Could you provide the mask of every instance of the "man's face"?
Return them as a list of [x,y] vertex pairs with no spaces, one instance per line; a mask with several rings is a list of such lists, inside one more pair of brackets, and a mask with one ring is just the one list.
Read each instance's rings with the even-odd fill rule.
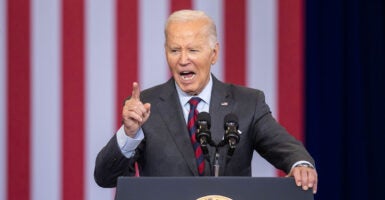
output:
[[179,87],[185,92],[192,95],[199,94],[207,84],[210,78],[210,71],[211,65],[215,63],[218,56],[219,46],[217,43],[214,47],[210,46],[207,31],[203,31],[202,28],[207,22],[203,20],[196,20],[198,21],[184,22],[174,22],[169,24],[167,30],[167,35],[165,47],[166,57],[171,73]]

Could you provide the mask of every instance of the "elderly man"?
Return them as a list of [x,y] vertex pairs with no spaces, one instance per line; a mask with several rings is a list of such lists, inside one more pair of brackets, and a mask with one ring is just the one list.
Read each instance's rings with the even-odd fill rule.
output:
[[284,171],[290,176],[294,176],[296,183],[305,190],[312,188],[315,194],[317,187],[317,173],[314,167],[314,161],[302,144],[289,134],[273,117],[262,92],[258,90],[221,82],[211,74],[211,66],[217,62],[219,51],[215,23],[202,11],[182,10],[173,13],[168,19],[165,28],[165,51],[172,78],[165,83],[140,92],[138,83],[133,83],[132,96],[126,100],[122,112],[122,119],[123,125],[100,152],[96,160],[95,173],[95,180],[101,187],[115,187],[118,176],[132,176],[139,170],[140,176],[213,176],[214,147],[208,147],[206,157],[212,159],[204,159],[201,146],[196,140],[195,120],[197,112],[208,112],[212,119],[211,126],[212,140],[214,144],[220,143],[224,136],[223,121],[226,115],[230,113],[238,117],[238,130],[243,133],[237,136],[239,140],[228,160],[229,144],[225,144],[218,152],[221,167],[218,172],[220,176],[251,176],[251,162],[253,151],[256,151],[274,166]]

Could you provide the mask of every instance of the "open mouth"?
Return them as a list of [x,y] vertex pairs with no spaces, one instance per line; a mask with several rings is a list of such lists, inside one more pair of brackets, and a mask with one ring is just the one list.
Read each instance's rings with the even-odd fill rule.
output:
[[191,71],[183,71],[185,72],[181,72],[180,75],[182,79],[187,81],[190,80],[191,80],[195,77],[195,73]]

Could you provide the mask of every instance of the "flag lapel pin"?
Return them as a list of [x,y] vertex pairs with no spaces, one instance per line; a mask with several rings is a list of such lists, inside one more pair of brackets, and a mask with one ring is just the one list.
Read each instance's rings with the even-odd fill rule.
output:
[[228,106],[228,102],[223,102],[222,101],[221,106]]

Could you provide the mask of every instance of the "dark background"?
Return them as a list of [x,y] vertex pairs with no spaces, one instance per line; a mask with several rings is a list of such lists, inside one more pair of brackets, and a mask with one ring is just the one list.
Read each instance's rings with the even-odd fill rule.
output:
[[318,0],[318,1],[305,1],[305,20],[306,40],[305,44],[306,60],[306,110],[306,145],[315,159],[320,179],[318,193],[314,199],[332,200],[347,199],[351,200],[376,199],[385,199],[385,177],[384,173],[385,165],[385,116],[385,11],[385,3],[381,0]]

